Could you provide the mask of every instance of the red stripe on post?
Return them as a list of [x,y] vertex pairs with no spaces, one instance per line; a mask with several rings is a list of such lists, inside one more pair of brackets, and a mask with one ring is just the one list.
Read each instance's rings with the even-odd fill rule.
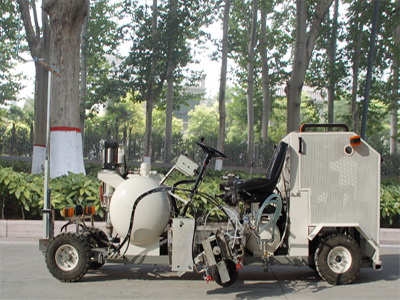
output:
[[49,130],[52,131],[72,131],[79,132],[80,134],[81,130],[82,129],[75,127],[59,126],[57,127],[53,127]]
[[32,146],[37,147],[41,147],[45,148],[47,146],[39,144],[35,144]]

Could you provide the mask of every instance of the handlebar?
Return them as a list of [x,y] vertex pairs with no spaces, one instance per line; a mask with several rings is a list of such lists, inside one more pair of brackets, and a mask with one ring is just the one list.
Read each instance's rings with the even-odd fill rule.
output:
[[349,130],[348,126],[345,124],[303,124],[300,128],[300,132],[305,132],[307,128],[341,128],[345,131],[348,132]]

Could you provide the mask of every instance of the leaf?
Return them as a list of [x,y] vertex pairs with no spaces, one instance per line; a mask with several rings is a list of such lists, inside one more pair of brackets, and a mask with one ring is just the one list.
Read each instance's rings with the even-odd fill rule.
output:
[[26,199],[30,199],[30,195],[31,197],[29,190],[25,190],[24,192],[24,196]]
[[21,194],[21,190],[19,189],[17,189],[14,194],[16,195],[14,196],[18,199],[19,199]]

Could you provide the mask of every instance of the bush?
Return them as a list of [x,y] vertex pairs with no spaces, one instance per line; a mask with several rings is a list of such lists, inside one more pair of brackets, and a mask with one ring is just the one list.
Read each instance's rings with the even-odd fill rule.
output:
[[[19,213],[20,209],[22,213],[22,218],[38,218],[41,214],[41,210],[43,207],[43,194],[44,186],[43,175],[35,175],[17,172],[10,168],[4,168],[0,167],[0,193],[2,212],[2,218],[19,218]],[[97,179],[92,177],[81,174],[74,174],[70,173],[69,175],[56,178],[50,180],[49,187],[51,191],[51,202],[52,208],[58,210],[65,207],[73,207],[78,204],[83,205],[95,205],[98,214],[102,217],[105,214],[100,205],[99,192],[99,188],[100,184]]]
[[400,185],[398,179],[394,179],[390,179],[382,180],[381,187],[381,219],[382,217],[381,227],[400,227],[399,221],[400,211]]
[[5,218],[5,208],[10,215],[15,215],[21,208],[22,218],[26,218],[24,212],[26,211],[32,216],[38,215],[41,209],[40,204],[44,202],[42,201],[43,195],[43,179],[38,176],[14,171],[12,168],[0,168],[0,195],[2,203],[1,207],[2,209],[2,218]]
[[[43,206],[43,175],[34,175],[14,170],[10,167],[5,168],[0,166],[0,205],[2,218],[27,218],[34,219],[40,217]],[[104,210],[100,207],[99,190],[100,183],[97,179],[95,174],[97,167],[92,167],[93,175],[71,174],[50,180],[51,198],[52,207],[57,210],[66,207],[73,207],[78,204],[83,205],[94,205],[100,218],[104,216]],[[398,178],[383,179],[381,185],[381,227],[399,227],[400,207],[400,186]],[[219,185],[223,172],[208,170],[203,182],[199,191],[214,196],[222,193],[219,189]],[[216,206],[197,196],[193,204],[195,212],[191,212],[197,215],[210,213],[211,218],[216,218],[221,217],[221,212],[212,209]],[[166,183],[170,185],[179,180],[188,179],[177,171]],[[14,165],[18,170],[25,169],[27,164],[19,162]],[[240,178],[248,178],[249,174],[241,173]],[[168,169],[160,169],[161,173],[166,173]],[[215,200],[219,203],[222,199],[218,198]]]
[[31,171],[31,163],[30,161],[14,160],[0,160],[0,167],[7,168],[12,168],[14,171],[19,172],[30,173]]

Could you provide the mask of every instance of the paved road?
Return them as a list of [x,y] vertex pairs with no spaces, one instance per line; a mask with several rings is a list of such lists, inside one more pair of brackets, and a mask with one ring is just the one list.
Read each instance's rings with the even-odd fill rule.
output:
[[265,274],[260,267],[247,267],[239,273],[239,278],[235,284],[228,288],[222,288],[213,282],[207,283],[196,273],[186,274],[179,278],[166,267],[107,264],[97,271],[90,271],[79,283],[61,283],[52,277],[45,266],[43,255],[38,250],[38,242],[31,240],[0,239],[0,299],[156,299],[332,299],[400,299],[400,245],[384,245],[381,249],[382,271],[374,271],[370,269],[362,269],[355,283],[345,286],[331,286],[319,279],[314,271],[306,267],[273,267]]

